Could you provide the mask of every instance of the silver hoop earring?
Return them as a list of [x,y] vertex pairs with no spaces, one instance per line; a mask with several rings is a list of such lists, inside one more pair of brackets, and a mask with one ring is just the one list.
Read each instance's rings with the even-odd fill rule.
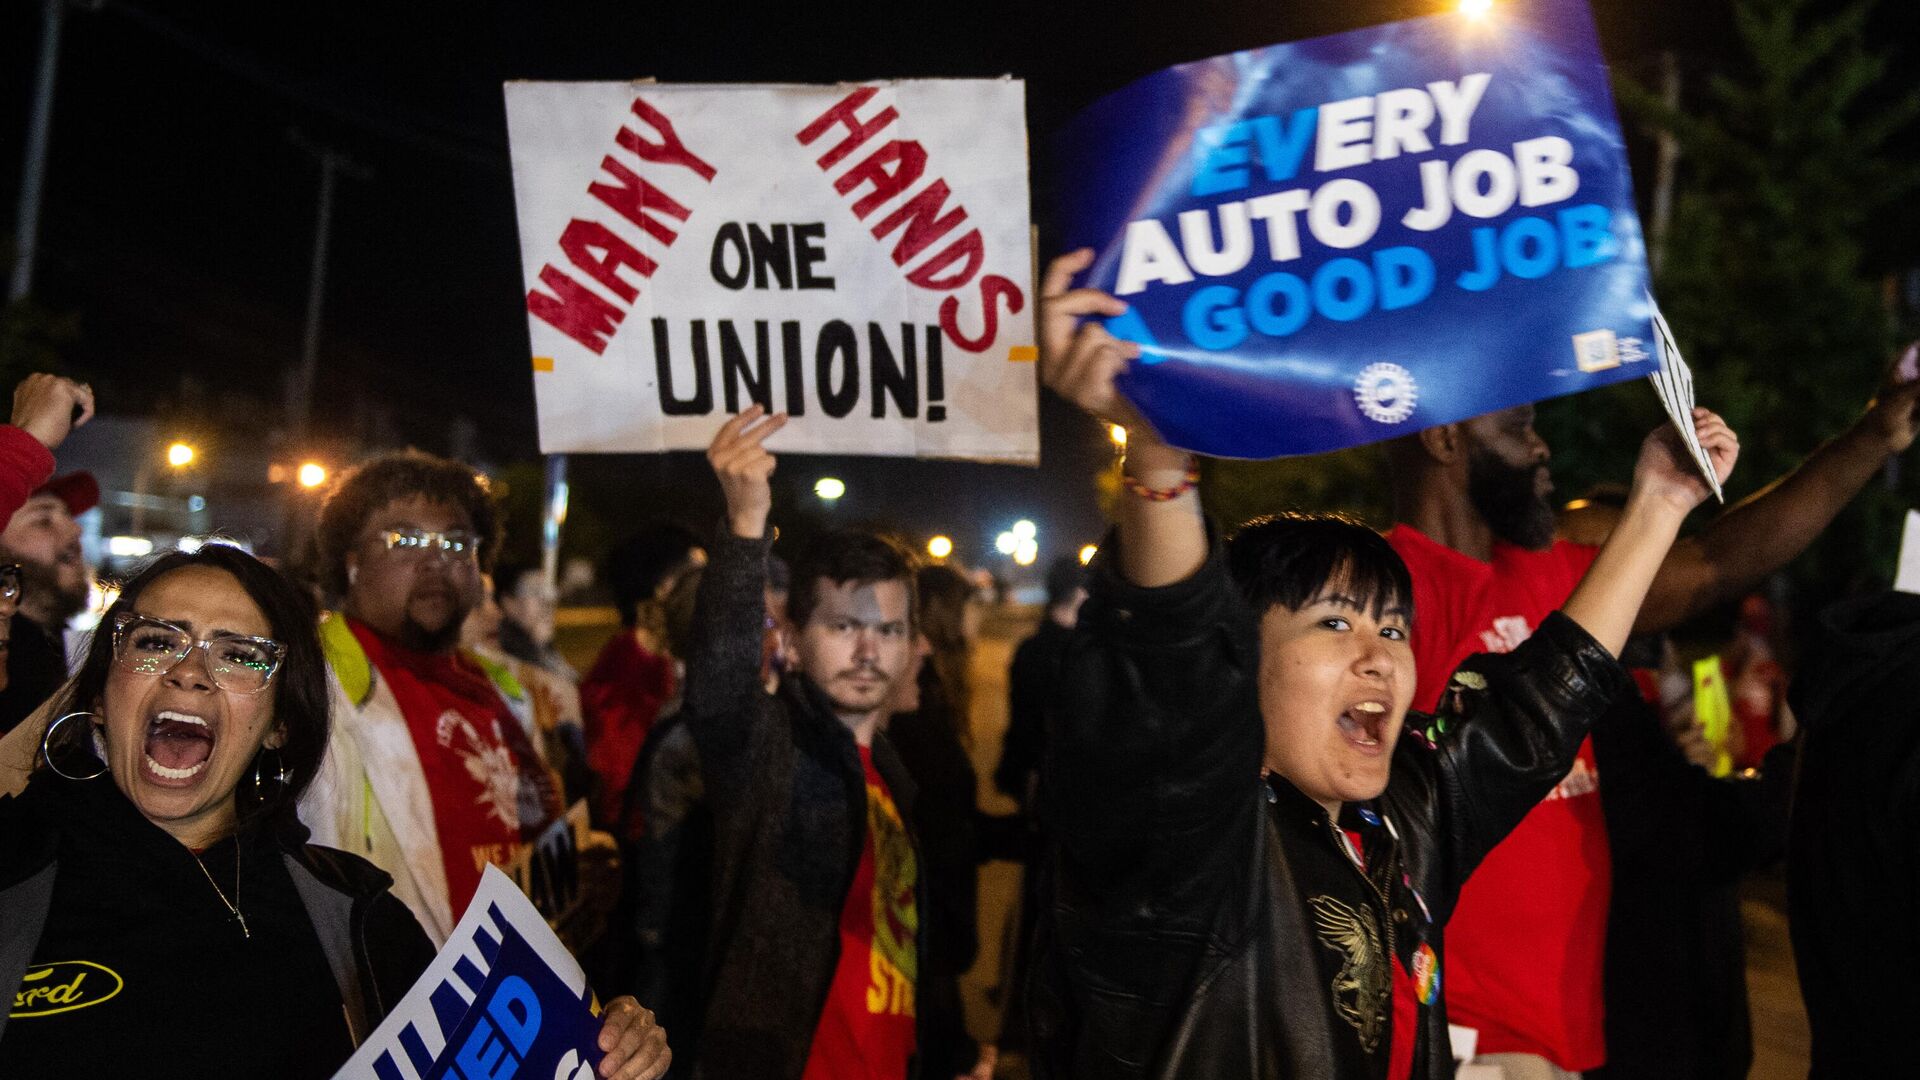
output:
[[[256,756],[252,775],[255,797],[264,801],[266,794],[264,790],[266,782],[270,781],[283,787],[290,783],[291,775],[285,766],[284,760],[276,748],[263,748]],[[263,780],[262,769],[262,759],[269,749],[276,754],[276,769]]]
[[46,763],[47,767],[57,775],[69,780],[84,781],[98,778],[108,771],[104,761],[96,772],[83,776],[65,773],[55,762],[50,751],[51,738],[60,725],[76,717],[95,717],[94,713],[82,711],[66,714],[56,719],[47,729],[43,736],[41,747],[42,758]]

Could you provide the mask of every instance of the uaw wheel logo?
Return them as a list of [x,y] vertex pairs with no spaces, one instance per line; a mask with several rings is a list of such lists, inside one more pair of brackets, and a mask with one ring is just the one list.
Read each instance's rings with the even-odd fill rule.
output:
[[1361,412],[1369,419],[1382,424],[1398,424],[1409,418],[1414,411],[1418,398],[1418,390],[1411,372],[1399,365],[1386,362],[1369,364],[1359,373],[1354,385],[1355,401]]

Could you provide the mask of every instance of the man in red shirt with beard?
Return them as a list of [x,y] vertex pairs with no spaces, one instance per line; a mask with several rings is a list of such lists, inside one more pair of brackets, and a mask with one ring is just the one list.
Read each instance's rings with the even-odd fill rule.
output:
[[325,503],[317,530],[329,586],[342,597],[341,610],[327,616],[320,627],[334,694],[334,725],[327,762],[303,801],[302,816],[319,842],[359,854],[395,877],[394,893],[409,905],[436,944],[444,942],[477,887],[485,865],[511,863],[565,811],[559,784],[536,750],[530,698],[506,669],[458,646],[462,623],[480,600],[482,571],[489,568],[502,532],[486,483],[467,465],[411,451],[373,459],[346,477]]
[[[1602,776],[1589,738],[1567,778],[1484,862],[1464,889],[1449,931],[1451,1021],[1478,1030],[1478,1051],[1506,1069],[1508,1080],[1554,1080],[1605,1064],[1602,960],[1611,883],[1609,847],[1600,804]],[[1411,635],[1419,676],[1413,708],[1431,710],[1458,662],[1474,652],[1510,652],[1566,600],[1599,549],[1555,539],[1547,446],[1536,431],[1530,404],[1422,431],[1390,446],[1397,522],[1387,539],[1410,568],[1420,620]],[[1886,461],[1912,444],[1919,429],[1920,382],[1887,387],[1862,418],[1784,477],[1673,546],[1641,609],[1636,631],[1663,630],[1748,591],[1801,553]]]

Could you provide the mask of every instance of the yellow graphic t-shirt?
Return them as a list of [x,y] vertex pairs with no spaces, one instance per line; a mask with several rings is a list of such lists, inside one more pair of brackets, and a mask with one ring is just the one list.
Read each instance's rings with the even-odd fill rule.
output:
[[918,912],[917,899],[918,865],[905,825],[866,747],[859,748],[866,779],[867,803],[866,842],[843,908],[840,929],[840,954],[826,1004],[816,1030],[803,1080],[901,1080],[915,1048]]

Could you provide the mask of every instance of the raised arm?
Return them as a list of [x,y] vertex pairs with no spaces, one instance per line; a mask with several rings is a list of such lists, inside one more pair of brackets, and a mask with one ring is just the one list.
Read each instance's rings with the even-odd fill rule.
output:
[[1920,378],[1896,371],[1857,423],[1810,454],[1800,465],[1759,492],[1726,511],[1700,533],[1676,543],[1652,585],[1635,627],[1642,632],[1668,629],[1710,607],[1741,596],[1803,552],[1885,464],[1889,457],[1906,451],[1920,432]]
[[[15,389],[11,425],[0,425],[0,529],[23,506],[33,491],[51,477],[56,463],[52,453],[74,429],[88,422],[94,414],[94,396],[88,385],[46,373],[29,374]],[[25,786],[33,768],[47,718],[44,706],[26,717],[0,740],[0,795],[15,794]],[[0,601],[0,620],[10,618],[18,601]],[[5,685],[4,663],[0,663],[0,689]]]
[[690,726],[707,767],[719,766],[727,756],[745,750],[756,699],[764,692],[759,676],[765,614],[765,561],[770,542],[767,521],[771,505],[770,480],[776,461],[763,442],[786,423],[784,415],[768,418],[757,404],[722,425],[707,453],[726,498],[726,515],[698,589],[687,665],[684,704]]
[[[1447,889],[1435,901],[1449,908],[1473,868],[1567,775],[1581,742],[1598,719],[1632,685],[1616,660],[1632,628],[1636,612],[1688,512],[1708,494],[1676,432],[1664,424],[1644,441],[1625,515],[1562,610],[1548,617],[1527,641],[1509,654],[1471,656],[1453,676],[1426,737],[1437,749],[1435,782],[1447,852]],[[1739,448],[1732,432],[1718,417],[1701,408],[1694,413],[1695,430],[1723,481],[1730,472]]]
[[[1068,290],[1072,277],[1086,268],[1095,256],[1089,248],[1054,259],[1043,281],[1039,320],[1043,378],[1050,389],[1097,419],[1122,426],[1128,433],[1125,473],[1130,488],[1119,509],[1119,530],[1123,543],[1120,570],[1129,583],[1148,588],[1171,584],[1191,576],[1206,559],[1207,539],[1197,490],[1188,479],[1195,464],[1192,455],[1168,447],[1116,388],[1115,379],[1140,352],[1140,345],[1115,338],[1094,317],[1124,314],[1127,304],[1097,289]],[[1142,497],[1140,490],[1172,497]]]
[[[1611,653],[1618,657],[1687,515],[1707,497],[1709,489],[1696,470],[1677,432],[1664,424],[1644,440],[1624,514],[1562,611]],[[1738,441],[1731,429],[1710,410],[1696,408],[1692,416],[1696,433],[1723,484],[1738,456]]]
[[0,429],[0,527],[24,504],[32,491],[47,480],[54,468],[53,452],[73,430],[92,419],[95,401],[90,388],[73,380],[45,373],[34,373],[20,382],[14,392],[11,429]]
[[1165,446],[1115,389],[1114,380],[1138,351],[1083,317],[1117,314],[1125,305],[1098,290],[1065,290],[1092,255],[1084,251],[1061,257],[1049,267],[1041,301],[1042,375],[1048,387],[1097,418],[1129,428],[1129,490],[1122,496],[1118,527],[1092,568],[1087,599],[1050,700],[1042,810],[1076,875],[1077,886],[1142,926],[1218,904],[1217,876],[1199,869],[1204,862],[1239,857],[1258,820],[1257,782],[1263,733],[1252,674],[1257,668],[1255,624],[1231,583],[1222,553],[1210,549],[1208,530],[1189,480],[1190,457]]

